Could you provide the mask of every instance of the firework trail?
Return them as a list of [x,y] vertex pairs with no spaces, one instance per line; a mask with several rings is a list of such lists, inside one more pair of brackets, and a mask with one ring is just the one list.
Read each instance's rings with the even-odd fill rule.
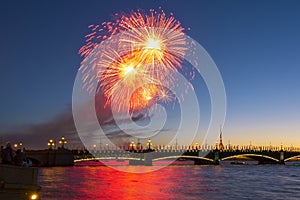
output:
[[[120,16],[116,13],[115,17],[117,18],[115,22],[104,22],[100,25],[90,25],[91,33],[86,36],[86,44],[80,48],[79,53],[84,59],[81,64],[80,70],[83,74],[84,87],[89,91],[93,91],[96,87],[97,92],[103,92],[107,99],[106,104],[112,103],[112,99],[118,103],[118,110],[130,109],[132,112],[147,108],[155,102],[160,101],[167,103],[173,99],[172,94],[164,88],[175,84],[176,78],[173,76],[181,66],[187,45],[184,36],[184,30],[179,21],[175,19],[172,15],[168,17],[161,9],[159,12],[151,9],[149,14],[144,14],[140,10],[129,15],[124,14]],[[114,47],[106,46],[104,53],[99,53],[92,51],[105,41],[109,41],[114,44]],[[117,40],[113,39],[116,34],[120,35]],[[94,58],[87,62],[87,56]],[[124,102],[124,99],[130,99],[130,102]],[[92,84],[96,80],[98,85]]]

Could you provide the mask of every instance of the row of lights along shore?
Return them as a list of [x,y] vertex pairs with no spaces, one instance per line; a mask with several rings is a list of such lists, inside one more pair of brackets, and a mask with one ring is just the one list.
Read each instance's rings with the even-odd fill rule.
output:
[[[135,143],[133,140],[129,143],[130,150],[135,150],[135,148],[141,145],[139,142],[136,144]],[[147,143],[146,143],[148,151],[149,150],[151,149],[153,144],[152,143],[151,139],[148,139]],[[95,149],[96,151],[97,146],[95,143],[93,146],[94,151]],[[106,146],[106,149],[109,149],[109,144],[104,145]]]
[[[56,144],[56,142],[52,139],[51,138],[48,142],[48,144],[47,144],[50,149],[54,149]],[[63,135],[59,141],[60,146],[61,144],[61,148],[64,148],[65,144],[67,144],[67,141]]]

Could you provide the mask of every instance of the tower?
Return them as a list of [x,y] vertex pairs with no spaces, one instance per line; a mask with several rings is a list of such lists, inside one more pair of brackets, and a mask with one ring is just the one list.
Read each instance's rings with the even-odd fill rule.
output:
[[222,140],[222,129],[220,126],[220,132],[219,145],[219,150],[224,150],[224,146]]

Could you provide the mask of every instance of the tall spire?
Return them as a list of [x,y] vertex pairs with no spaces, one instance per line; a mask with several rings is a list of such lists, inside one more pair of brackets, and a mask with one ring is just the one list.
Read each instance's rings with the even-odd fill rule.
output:
[[224,150],[224,146],[222,140],[222,128],[220,125],[220,132],[219,145],[219,150]]

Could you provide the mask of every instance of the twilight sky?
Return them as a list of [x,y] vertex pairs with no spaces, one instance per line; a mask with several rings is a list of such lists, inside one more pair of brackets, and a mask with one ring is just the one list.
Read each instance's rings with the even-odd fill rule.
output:
[[[17,138],[24,140],[26,132],[24,127],[37,126],[51,122],[49,129],[53,130],[58,116],[62,117],[63,113],[69,112],[72,99],[72,88],[81,59],[77,52],[84,43],[84,37],[89,31],[87,26],[91,24],[99,24],[105,21],[111,21],[113,14],[132,11],[139,8],[147,11],[151,8],[158,9],[159,5],[168,13],[172,12],[185,28],[191,27],[186,33],[201,44],[211,56],[218,67],[224,81],[227,97],[227,115],[224,127],[224,143],[246,144],[269,145],[278,145],[282,142],[286,146],[300,146],[300,11],[300,1],[295,1],[189,1],[108,1],[85,1],[77,2],[69,0],[61,1],[29,1],[2,1],[0,5],[0,22],[1,26],[0,37],[1,42],[0,51],[0,89],[1,93],[0,116],[0,133],[4,140]],[[45,135],[39,140],[32,139],[40,136],[31,134],[32,141],[44,143],[52,135]],[[65,128],[66,133],[58,134],[67,134],[69,128]]]

